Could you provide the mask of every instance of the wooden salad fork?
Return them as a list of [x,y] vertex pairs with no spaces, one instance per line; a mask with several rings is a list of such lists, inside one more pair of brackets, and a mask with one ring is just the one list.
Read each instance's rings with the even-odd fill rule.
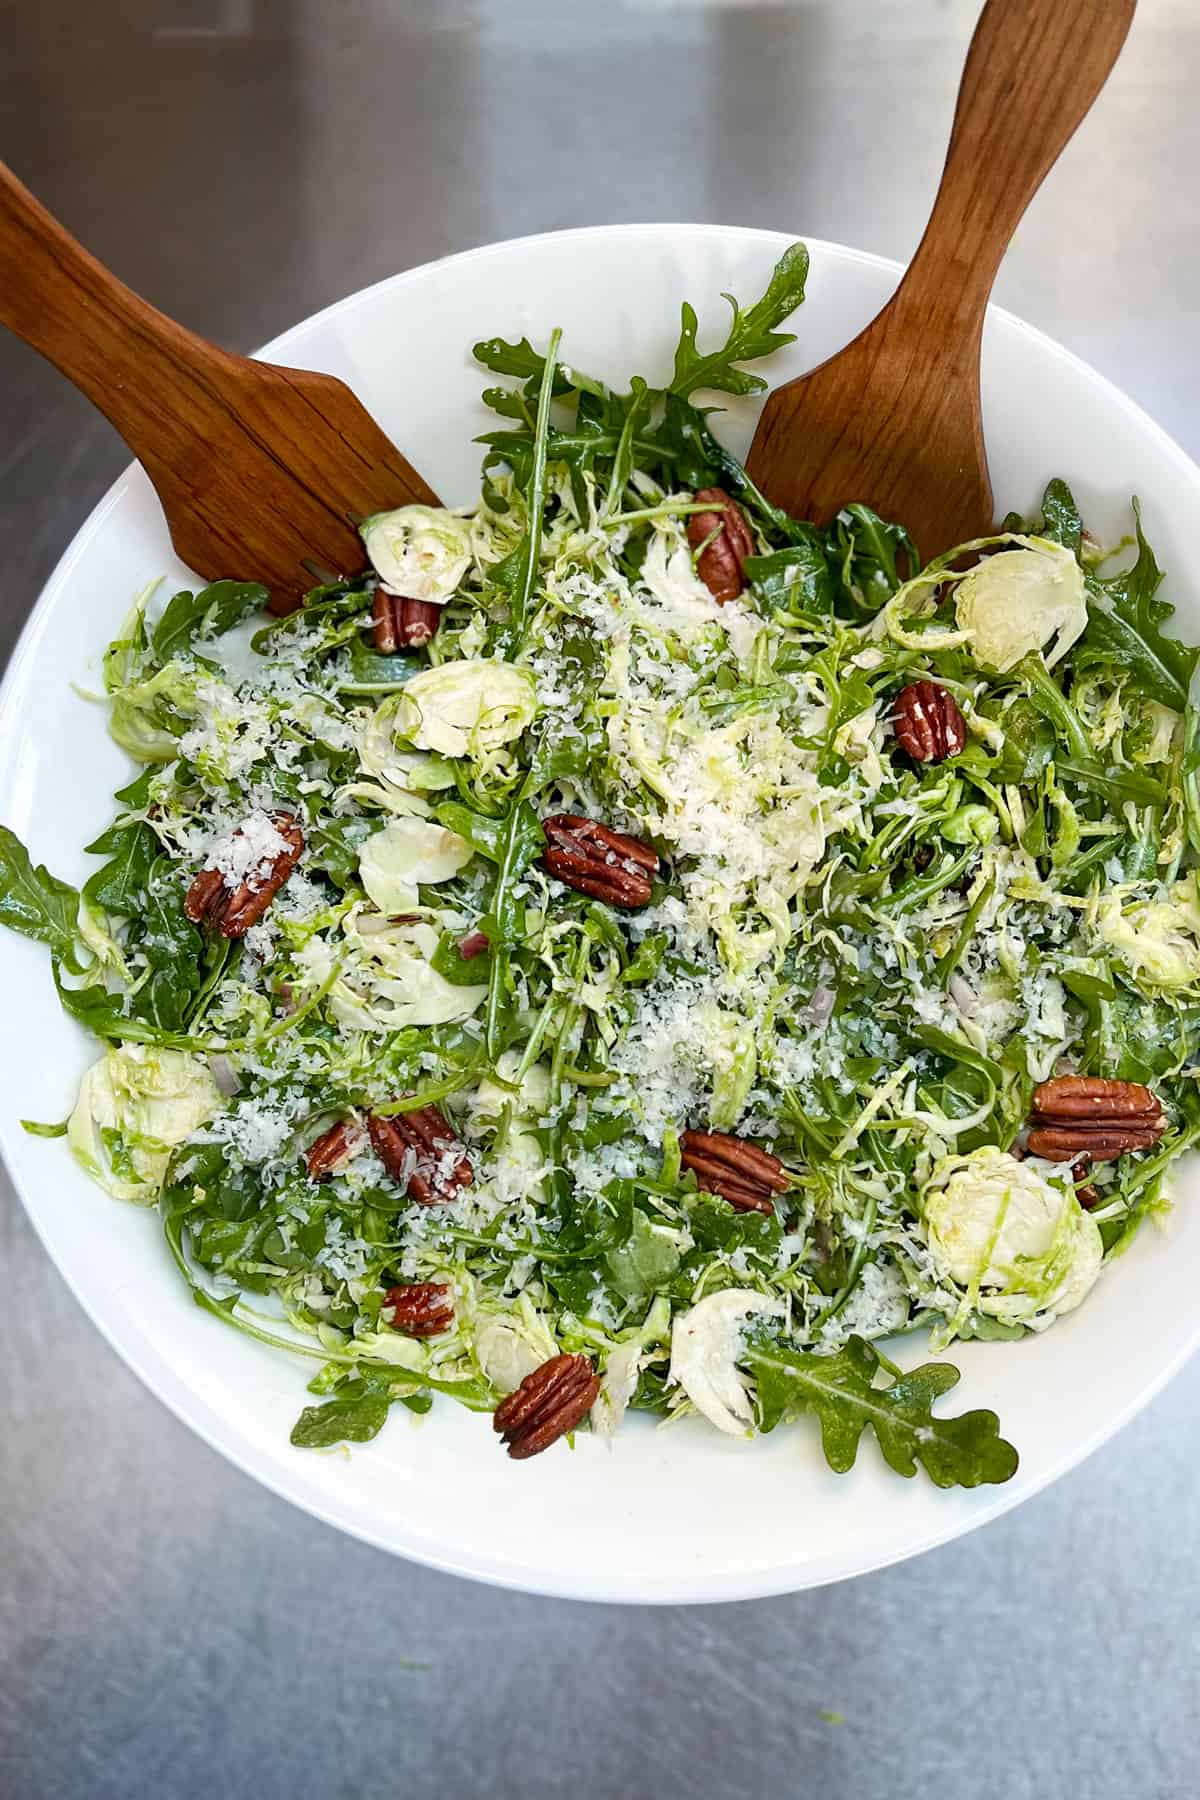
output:
[[206,580],[229,576],[260,581],[272,590],[272,611],[292,611],[313,582],[309,561],[342,575],[357,573],[367,560],[355,525],[364,516],[412,502],[438,504],[434,493],[341,381],[326,374],[283,367],[232,354],[187,330],[138,297],[92,257],[0,162],[0,321],[56,365],[105,414],[146,469],[162,504],[173,544],[181,559]]
[[982,427],[979,356],[987,302],[1001,259],[1028,203],[1095,99],[1118,56],[1133,18],[1136,0],[987,0],[968,51],[943,177],[924,236],[895,294],[873,321],[845,348],[820,366],[770,393],[748,457],[748,472],[770,500],[794,516],[825,524],[848,502],[863,502],[909,529],[924,559],[993,530],[994,509]]

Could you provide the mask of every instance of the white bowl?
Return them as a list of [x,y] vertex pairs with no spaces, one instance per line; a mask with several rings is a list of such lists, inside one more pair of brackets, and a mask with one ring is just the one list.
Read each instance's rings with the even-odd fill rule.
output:
[[[1,1144],[36,1229],[80,1301],[120,1355],[181,1418],[249,1474],[319,1517],[376,1545],[454,1572],[533,1591],[611,1601],[711,1601],[787,1592],[876,1568],[936,1545],[995,1517],[1069,1469],[1135,1413],[1183,1362],[1199,1338],[1200,1210],[1187,1190],[1165,1233],[1151,1223],[1080,1310],[1039,1339],[954,1348],[964,1378],[949,1407],[992,1406],[1022,1455],[1019,1473],[1004,1487],[949,1493],[889,1473],[868,1434],[852,1475],[827,1470],[812,1421],[748,1445],[729,1441],[697,1421],[663,1430],[635,1417],[609,1450],[594,1437],[522,1465],[500,1455],[488,1421],[441,1400],[422,1421],[398,1409],[379,1439],[348,1454],[292,1450],[287,1440],[312,1366],[253,1344],[188,1304],[153,1216],[110,1200],[78,1171],[63,1146],[24,1135],[18,1120],[62,1118],[92,1049],[58,1007],[41,949],[0,930],[0,982],[8,1025],[0,1054]],[[542,341],[560,323],[566,359],[620,384],[633,372],[664,376],[686,296],[712,329],[726,316],[721,291],[755,297],[788,238],[763,231],[684,225],[593,228],[491,246],[398,276],[329,308],[266,347],[275,358],[343,376],[450,504],[474,497],[479,458],[471,437],[488,425],[470,345],[496,333]],[[92,865],[79,848],[105,825],[128,763],[106,736],[104,714],[70,686],[97,687],[98,657],[136,591],[156,575],[184,581],[147,478],[135,466],[120,479],[77,534],[36,607],[0,692],[0,815],[56,873],[78,881]],[[1200,471],[1137,407],[1072,355],[1010,315],[992,310],[984,344],[984,412],[998,510],[1033,508],[1048,476],[1067,476],[1098,536],[1119,535],[1135,491],[1185,629],[1200,632],[1200,593],[1192,576]],[[879,308],[899,274],[894,264],[812,239],[810,297],[794,321],[799,340],[769,367],[773,381],[792,376],[839,348]],[[757,408],[736,402],[718,429],[736,451],[746,449]],[[919,1361],[923,1346],[907,1342],[902,1360]]]

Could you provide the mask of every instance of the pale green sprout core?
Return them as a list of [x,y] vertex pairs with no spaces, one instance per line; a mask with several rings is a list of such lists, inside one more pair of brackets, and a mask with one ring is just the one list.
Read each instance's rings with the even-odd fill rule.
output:
[[527,672],[503,661],[451,661],[416,675],[396,698],[395,733],[419,750],[428,750],[449,758],[473,757],[482,760],[520,736],[537,712],[534,683]]
[[1099,1228],[1078,1203],[1067,1170],[1031,1159],[1022,1161],[997,1148],[984,1147],[952,1160],[936,1172],[921,1202],[930,1251],[941,1277],[963,1291],[969,1305],[1004,1321],[1038,1324],[1075,1309],[1084,1299],[1099,1275],[1103,1252]]
[[360,875],[367,894],[382,914],[398,914],[419,905],[419,885],[445,883],[466,866],[474,852],[460,836],[428,820],[411,817],[396,819],[368,838],[359,854]]
[[968,637],[974,657],[982,665],[1004,674],[1031,652],[1046,651],[1046,667],[1052,667],[1070,649],[1088,624],[1083,572],[1071,551],[1043,539],[1015,539],[1025,547],[1002,551],[982,559],[955,588],[955,611],[958,625]]
[[1149,900],[1129,896],[1117,891],[1101,896],[1096,913],[1096,928],[1101,938],[1114,950],[1135,977],[1153,987],[1171,990],[1200,986],[1200,909],[1195,872],[1176,883],[1163,899]]
[[85,1073],[68,1127],[68,1143],[83,1166],[114,1197],[150,1205],[155,1202],[174,1147],[184,1142],[219,1111],[224,1099],[205,1063],[189,1053],[130,1043],[111,1049]]
[[368,518],[360,528],[366,551],[386,590],[396,595],[425,602],[444,603],[454,594],[470,566],[472,557],[470,520],[443,509],[414,504]]
[[688,1311],[675,1317],[672,1329],[669,1383],[678,1383],[690,1403],[721,1431],[732,1436],[745,1436],[753,1419],[746,1378],[738,1367],[747,1323],[753,1318],[779,1316],[784,1310],[782,1302],[758,1293],[729,1288],[702,1299]]

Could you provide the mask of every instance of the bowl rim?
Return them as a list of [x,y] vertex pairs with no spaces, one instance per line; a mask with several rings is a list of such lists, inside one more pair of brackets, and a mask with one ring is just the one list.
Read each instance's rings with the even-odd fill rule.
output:
[[[13,1129],[5,1118],[0,1121],[0,1152],[17,1196],[40,1244],[84,1313],[122,1363],[184,1425],[221,1458],[278,1497],[338,1531],[387,1554],[510,1591],[593,1602],[644,1605],[704,1604],[765,1598],[829,1585],[910,1559],[984,1526],[1036,1495],[1093,1454],[1148,1405],[1200,1347],[1200,1314],[1190,1335],[1129,1400],[1080,1443],[1074,1443],[1025,1479],[994,1489],[990,1501],[967,1516],[950,1516],[900,1547],[875,1555],[866,1567],[847,1555],[814,1573],[784,1563],[756,1573],[680,1579],[648,1589],[640,1576],[624,1588],[610,1575],[595,1580],[584,1571],[571,1579],[543,1576],[533,1567],[488,1568],[476,1556],[420,1541],[402,1548],[365,1522],[345,1518],[321,1494],[293,1492],[283,1474],[256,1464],[252,1446],[244,1448],[235,1428],[226,1437],[205,1419],[203,1405],[189,1387],[169,1380],[97,1314],[86,1288],[77,1283],[57,1259],[30,1196],[3,1148]],[[782,247],[798,240],[833,257],[900,278],[906,266],[896,259],[813,235],[707,221],[642,221],[526,233],[437,257],[361,287],[294,322],[251,353],[259,360],[279,355],[284,341],[303,329],[334,320],[385,290],[397,290],[440,268],[466,264],[551,240],[593,241],[653,232],[663,237],[741,238]],[[83,556],[139,471],[137,461],[128,464],[83,519],[47,577],[13,647],[0,684],[0,729],[49,616],[50,599]],[[1200,464],[1135,400],[1073,350],[1006,308],[990,302],[986,314],[1072,369],[1170,459],[1200,490]]]

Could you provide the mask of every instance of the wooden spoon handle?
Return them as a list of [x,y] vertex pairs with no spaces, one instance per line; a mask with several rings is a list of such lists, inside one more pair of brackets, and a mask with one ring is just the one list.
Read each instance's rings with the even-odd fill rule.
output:
[[981,327],[986,302],[1006,248],[1033,195],[1095,100],[1121,50],[1135,11],[1135,0],[987,0],[971,43],[960,87],[949,150],[933,212],[901,288],[904,304],[916,302],[943,320],[974,311]]
[[157,443],[163,431],[164,415],[173,412],[181,383],[202,364],[225,355],[142,300],[93,257],[52,216],[4,164],[0,162],[0,322],[41,353],[89,397],[139,454]]

